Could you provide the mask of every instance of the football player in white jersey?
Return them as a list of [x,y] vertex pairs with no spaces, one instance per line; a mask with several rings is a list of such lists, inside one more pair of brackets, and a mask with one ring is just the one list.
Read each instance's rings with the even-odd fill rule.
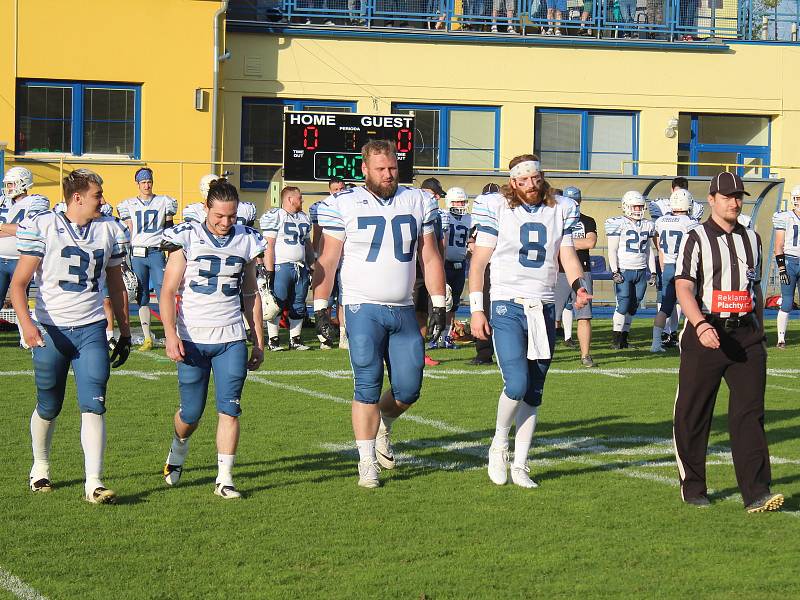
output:
[[777,317],[778,348],[785,349],[785,337],[791,312],[793,308],[795,291],[800,283],[800,185],[796,185],[791,189],[790,196],[789,209],[777,212],[773,215],[774,241],[774,250],[781,288],[781,304]]
[[446,329],[438,347],[450,349],[457,348],[451,338],[452,323],[456,312],[459,306],[466,280],[467,256],[472,249],[471,231],[472,227],[472,217],[468,211],[468,197],[464,189],[459,187],[452,187],[447,190],[445,197],[446,211],[442,211],[442,226],[444,234],[445,262],[445,268],[446,280],[451,290],[453,309],[448,312]]
[[[199,187],[202,201],[188,205],[182,210],[182,217],[184,222],[193,221],[200,223],[204,222],[205,218],[205,204],[211,182],[225,178],[212,174],[208,174],[201,178]],[[240,201],[237,210],[237,223],[253,228],[257,214],[255,203]]]
[[143,333],[142,350],[150,350],[154,344],[151,333],[150,292],[151,286],[159,299],[165,265],[165,257],[160,247],[165,229],[173,226],[173,217],[177,212],[177,202],[172,197],[153,194],[153,173],[151,169],[144,167],[137,170],[134,177],[139,189],[138,196],[122,201],[117,207],[118,215],[125,223],[131,234],[131,266],[139,281],[137,303],[139,307],[138,312]]
[[[16,232],[19,224],[23,219],[31,217],[38,213],[49,209],[49,201],[46,197],[35,194],[29,195],[29,191],[34,186],[32,173],[25,167],[12,167],[4,174],[2,194],[0,194],[0,306],[5,301],[6,295],[18,261],[19,255],[16,245]],[[18,322],[18,328],[20,332],[20,346],[26,348],[22,331]]]
[[657,279],[655,264],[655,256],[651,245],[655,237],[655,229],[652,221],[643,218],[646,203],[640,192],[630,191],[625,193],[622,199],[623,215],[606,219],[605,230],[608,241],[608,251],[609,265],[615,286],[617,304],[613,319],[613,334],[612,349],[628,348],[628,334],[632,320],[645,294],[647,285],[655,286]]
[[[508,449],[510,428],[516,420],[514,459],[511,468],[512,483],[524,488],[535,488],[538,484],[530,478],[527,460],[545,382],[555,344],[555,288],[559,259],[576,294],[575,307],[580,310],[591,298],[582,280],[583,269],[573,245],[571,230],[579,220],[579,210],[574,201],[564,197],[557,203],[552,187],[545,181],[537,155],[525,154],[510,160],[510,181],[497,193],[478,196],[472,214],[477,227],[477,235],[469,272],[471,331],[478,339],[485,339],[492,333],[497,358],[504,384],[498,405],[495,434],[489,452],[489,477],[494,484],[503,485],[507,482],[509,461]],[[491,321],[484,312],[484,273],[488,263],[490,267]]]
[[[32,347],[37,403],[30,422],[34,462],[28,481],[33,492],[49,492],[52,488],[50,469],[50,448],[56,419],[62,409],[68,372],[71,364],[76,383],[78,404],[81,412],[81,440],[85,461],[85,500],[98,504],[115,503],[117,494],[104,486],[101,479],[106,435],[104,414],[107,384],[111,366],[120,367],[126,360],[130,351],[130,334],[127,299],[119,265],[125,258],[129,239],[127,230],[116,219],[100,216],[100,208],[104,201],[101,177],[92,171],[80,168],[63,179],[63,190],[67,205],[66,213],[45,211],[21,223],[17,232],[17,243],[21,256],[11,286],[12,302],[27,343]],[[120,331],[120,338],[110,358],[106,339],[102,289],[106,281]],[[34,274],[37,288],[35,314],[36,324],[28,312],[27,285]]]
[[[333,332],[326,311],[335,273],[341,257],[342,302],[346,311],[350,359],[354,376],[354,399],[352,405],[352,423],[359,454],[359,486],[370,488],[379,487],[379,465],[390,470],[396,465],[389,437],[393,422],[419,398],[422,381],[424,342],[417,323],[412,299],[418,252],[421,256],[426,287],[431,293],[434,314],[433,337],[439,338],[445,325],[445,278],[442,258],[434,232],[434,224],[438,217],[438,205],[431,196],[420,190],[399,185],[396,149],[392,142],[379,140],[368,142],[362,149],[362,169],[366,186],[344,191],[328,198],[318,209],[319,224],[323,227],[325,240],[314,270],[314,307],[320,341],[331,340]],[[390,388],[381,394],[385,362],[388,369]]]
[[[168,357],[177,362],[181,406],[174,416],[174,434],[163,472],[166,484],[175,486],[180,479],[189,448],[189,438],[198,427],[206,402],[210,377],[213,371],[218,419],[217,433],[218,469],[214,493],[225,499],[240,498],[231,476],[239,439],[240,398],[247,371],[257,369],[263,360],[264,342],[262,324],[261,302],[256,286],[255,263],[265,250],[264,238],[254,229],[236,223],[238,196],[236,189],[225,180],[211,182],[206,204],[206,217],[202,223],[184,223],[165,232],[163,247],[170,253],[160,299]],[[248,360],[244,317],[254,335],[255,340]],[[176,293],[182,297],[176,310]],[[240,303],[240,291],[244,299],[244,310]]]
[[[670,198],[658,198],[654,201],[650,201],[647,203],[651,219],[654,221],[662,216],[669,215],[671,211],[670,204]],[[704,213],[704,206],[699,202],[693,202],[689,216],[699,223]],[[680,176],[673,179],[671,183],[671,194],[680,189],[688,190],[688,180],[684,177]]]
[[651,352],[656,353],[665,351],[662,345],[662,336],[667,320],[672,314],[676,306],[675,275],[677,255],[682,241],[686,234],[699,224],[691,217],[693,201],[693,197],[689,191],[680,188],[673,192],[670,198],[670,213],[659,218],[655,223],[659,260],[662,276],[663,293],[659,310],[654,320],[653,335]]
[[[311,222],[307,214],[302,211],[302,194],[299,188],[287,185],[281,192],[281,207],[272,209],[263,215],[260,220],[260,228],[267,242],[267,248],[264,254],[264,266],[266,270],[268,286],[282,310],[288,309],[289,329],[289,350],[309,350],[301,341],[302,325],[307,314],[306,301],[310,283],[309,265],[313,264],[313,250],[311,242]],[[282,351],[279,341],[279,328],[280,316],[267,324],[269,351]]]

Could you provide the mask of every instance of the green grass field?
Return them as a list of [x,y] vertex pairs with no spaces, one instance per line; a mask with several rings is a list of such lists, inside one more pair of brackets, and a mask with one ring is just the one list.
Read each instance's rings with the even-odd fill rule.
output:
[[[245,499],[228,503],[212,494],[216,468],[214,400],[194,438],[180,487],[168,490],[160,475],[171,436],[171,418],[178,401],[175,367],[161,352],[133,352],[127,364],[112,376],[108,391],[106,481],[121,497],[117,506],[94,506],[81,501],[83,469],[78,415],[72,383],[55,434],[52,453],[53,494],[32,495],[27,488],[30,453],[28,423],[35,401],[29,354],[15,348],[15,334],[0,335],[2,387],[0,499],[0,597],[14,598],[12,575],[28,585],[15,596],[59,598],[456,598],[642,597],[767,598],[799,596],[800,536],[799,321],[792,321],[786,352],[770,348],[766,422],[773,460],[773,488],[787,495],[783,513],[746,515],[738,496],[728,446],[725,387],[720,395],[712,431],[709,477],[713,507],[702,511],[681,504],[671,443],[671,418],[677,379],[678,351],[657,358],[648,353],[650,320],[635,321],[631,350],[608,351],[610,320],[598,320],[594,355],[602,369],[581,369],[577,351],[558,347],[550,373],[531,458],[532,473],[542,487],[532,490],[490,484],[484,467],[502,381],[496,368],[466,366],[474,348],[433,352],[443,363],[427,370],[420,402],[394,428],[395,449],[401,463],[395,471],[382,471],[383,488],[359,489],[349,418],[352,383],[345,351],[270,353],[260,371],[248,379],[243,397],[242,438],[234,475]],[[774,346],[774,316],[768,338]]]

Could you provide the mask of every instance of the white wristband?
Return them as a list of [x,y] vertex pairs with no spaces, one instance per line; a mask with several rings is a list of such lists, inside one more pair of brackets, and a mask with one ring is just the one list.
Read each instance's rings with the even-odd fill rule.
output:
[[446,295],[430,295],[432,306],[435,308],[446,308]]
[[483,292],[470,292],[469,296],[470,306],[470,313],[472,313],[480,311],[484,311],[484,296]]
[[327,309],[329,305],[328,299],[314,299],[313,306],[314,312]]

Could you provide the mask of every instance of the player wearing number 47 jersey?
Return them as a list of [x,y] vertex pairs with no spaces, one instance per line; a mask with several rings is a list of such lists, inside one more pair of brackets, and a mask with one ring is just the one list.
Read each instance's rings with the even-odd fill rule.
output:
[[777,317],[778,348],[785,349],[786,345],[785,338],[790,314],[793,308],[795,291],[800,283],[800,184],[792,188],[790,195],[790,205],[788,210],[776,212],[773,216],[773,227],[775,234],[775,256],[781,288],[781,305]]
[[[233,484],[232,469],[239,438],[240,399],[247,371],[257,369],[263,360],[263,339],[261,301],[256,288],[255,259],[264,253],[265,243],[261,235],[252,228],[235,224],[238,199],[236,189],[224,180],[211,183],[207,199],[204,223],[185,223],[167,231],[164,237],[164,249],[170,252],[160,303],[168,357],[177,362],[180,406],[173,419],[175,431],[163,473],[167,485],[176,485],[180,478],[188,451],[189,438],[197,428],[206,404],[210,374],[214,374],[216,405],[219,419],[217,430],[218,472],[214,493],[228,500],[241,497]],[[249,360],[245,341],[247,336],[243,316],[256,337]],[[177,311],[175,300],[177,293],[181,298]],[[244,300],[244,310],[240,303],[240,291]]]
[[[116,219],[100,216],[100,207],[104,203],[101,177],[89,170],[81,169],[73,172],[62,181],[67,207],[64,213],[47,211],[21,223],[17,232],[18,246],[21,257],[11,285],[13,305],[27,342],[33,349],[34,374],[37,391],[37,404],[30,423],[34,461],[30,474],[30,488],[37,493],[52,490],[50,478],[50,447],[56,419],[62,408],[68,372],[71,364],[76,382],[78,402],[81,413],[81,439],[85,460],[85,499],[93,503],[114,503],[116,494],[103,486],[101,479],[105,439],[106,390],[111,360],[116,368],[124,363],[130,350],[127,298],[120,270],[129,240],[127,230]],[[102,290],[106,280],[115,316],[120,328],[121,336],[110,359],[106,340]],[[37,290],[35,315],[39,326],[29,316],[26,287],[34,273]]]
[[[346,327],[355,386],[352,408],[352,423],[359,454],[359,486],[372,488],[380,486],[378,463],[386,469],[394,468],[395,462],[389,438],[393,422],[419,398],[422,381],[424,343],[417,323],[412,299],[418,252],[422,260],[425,282],[431,296],[434,316],[433,337],[439,339],[445,324],[445,281],[442,257],[438,249],[434,228],[439,206],[431,196],[420,190],[399,186],[396,150],[392,142],[371,140],[362,150],[365,187],[346,190],[328,198],[317,210],[318,219],[325,236],[322,251],[314,270],[314,308],[320,340],[330,343],[333,333],[326,310],[336,270],[341,256],[342,303],[347,311]],[[388,369],[390,389],[381,394],[385,363]]]

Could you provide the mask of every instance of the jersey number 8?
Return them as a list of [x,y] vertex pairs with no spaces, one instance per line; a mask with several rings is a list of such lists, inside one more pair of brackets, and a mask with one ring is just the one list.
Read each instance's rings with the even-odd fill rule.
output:
[[[520,240],[519,261],[523,266],[533,268],[540,268],[544,263],[546,256],[547,230],[544,224],[530,222],[523,224],[520,228]],[[531,234],[533,231],[536,235],[536,241],[531,241]],[[531,259],[530,253],[533,251],[534,255]]]

